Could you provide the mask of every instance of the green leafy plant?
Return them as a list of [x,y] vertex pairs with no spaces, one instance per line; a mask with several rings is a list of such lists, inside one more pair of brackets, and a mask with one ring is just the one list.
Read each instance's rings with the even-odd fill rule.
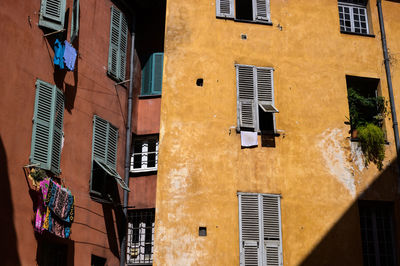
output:
[[384,146],[385,142],[384,133],[382,129],[376,125],[372,123],[368,123],[364,126],[357,127],[358,132],[358,136],[365,159],[365,164],[367,165],[371,162],[375,163],[380,171],[383,165],[383,161],[385,157],[385,148]]

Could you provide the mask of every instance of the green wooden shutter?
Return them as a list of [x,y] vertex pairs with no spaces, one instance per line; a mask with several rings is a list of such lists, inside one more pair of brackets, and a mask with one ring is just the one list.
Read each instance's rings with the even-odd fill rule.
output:
[[118,129],[113,126],[110,124],[108,124],[108,137],[106,155],[106,164],[112,169],[116,170],[117,156],[118,133]]
[[36,85],[36,91],[33,126],[30,161],[32,163],[39,163],[41,169],[49,170],[55,173],[59,173],[59,169],[61,152],[64,104],[64,98],[63,94],[56,86],[40,80],[37,80]]
[[238,120],[238,125],[241,127],[256,129],[256,122],[257,113],[255,97],[255,81],[254,67],[250,66],[236,65],[237,73],[237,98]]
[[78,35],[79,31],[79,0],[74,0],[73,5],[72,15],[71,24],[71,35],[70,39],[71,43],[73,42]]
[[217,17],[234,18],[234,0],[216,0],[216,15]]
[[108,135],[108,122],[105,120],[97,116],[94,116],[93,137],[92,143],[93,151],[93,158],[103,162],[107,161],[106,160],[106,151]]
[[150,57],[145,64],[145,65],[142,70],[141,89],[141,95],[151,95],[152,81],[152,75],[153,63],[152,56],[150,56]]
[[51,29],[56,30],[60,30],[64,28],[65,9],[66,5],[66,0],[41,0],[41,6],[39,20],[39,26],[42,26]]
[[152,92],[150,92],[154,95],[156,95],[161,94],[162,90],[163,61],[163,53],[154,53],[153,56],[153,73]]
[[125,80],[126,66],[127,41],[128,35],[128,26],[127,21],[125,17],[122,12],[112,6],[111,9],[110,37],[109,53],[108,64],[108,74],[120,81]]
[[269,0],[253,0],[253,19],[256,20],[266,21],[270,21],[270,5]]

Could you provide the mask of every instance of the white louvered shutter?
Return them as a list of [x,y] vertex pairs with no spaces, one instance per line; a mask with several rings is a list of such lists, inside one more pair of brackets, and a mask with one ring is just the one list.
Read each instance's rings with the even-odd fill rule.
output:
[[273,75],[273,69],[267,68],[258,67],[256,70],[257,74],[257,89],[258,103],[264,112],[278,112],[274,105],[274,98]]
[[234,18],[234,0],[216,0],[216,15],[217,17]]
[[239,194],[239,206],[240,228],[240,248],[241,246],[240,255],[240,265],[247,266],[258,266],[260,262],[261,258],[260,253],[260,217],[259,200],[258,195],[254,194]]
[[255,85],[254,78],[254,67],[250,66],[245,66],[237,65],[237,86],[238,94],[237,98],[238,100],[237,104],[238,112],[238,123],[240,127],[250,128],[255,129],[256,125],[255,91],[254,89]]
[[253,16],[254,20],[263,21],[270,21],[270,1],[268,0],[253,0]]
[[66,5],[66,0],[41,0],[41,5],[39,21],[39,26],[42,26],[51,29],[56,30],[60,30],[64,28],[65,9]]
[[280,211],[280,198],[266,195],[262,195],[262,211],[263,227],[264,249],[264,254],[266,254],[266,266],[278,266],[283,265],[282,259],[281,242],[281,234]]

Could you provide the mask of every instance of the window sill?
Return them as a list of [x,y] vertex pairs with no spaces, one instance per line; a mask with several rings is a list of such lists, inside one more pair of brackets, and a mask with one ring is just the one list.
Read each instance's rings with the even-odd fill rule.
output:
[[[359,138],[354,138],[348,137],[348,140],[349,138],[351,142],[360,142]],[[389,143],[386,139],[384,144],[386,145],[390,145],[390,141]]]
[[155,172],[157,171],[157,167],[152,167],[154,168],[143,168],[145,169],[139,168],[131,168],[130,171],[132,173],[140,173]]
[[371,34],[357,33],[355,32],[343,31],[342,30],[339,32],[343,34],[354,35],[368,37],[375,38],[375,35]]
[[273,26],[273,23],[272,22],[264,21],[259,21],[249,20],[239,19],[224,17],[217,17],[217,19],[231,20],[237,22],[245,23],[258,24],[264,25]]
[[156,94],[158,95],[139,95],[138,98],[141,99],[146,99],[157,98],[161,98],[162,95],[160,94]]

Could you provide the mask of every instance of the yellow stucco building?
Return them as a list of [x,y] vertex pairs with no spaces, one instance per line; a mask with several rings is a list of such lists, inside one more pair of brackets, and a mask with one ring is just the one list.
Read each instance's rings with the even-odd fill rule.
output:
[[[157,185],[154,265],[399,265],[399,207],[396,187],[398,175],[396,148],[389,102],[388,113],[381,126],[386,135],[385,154],[382,171],[372,163],[365,167],[363,154],[356,137],[350,136],[348,89],[361,83],[389,101],[377,1],[293,0],[199,0],[195,1],[167,0],[163,83],[161,115],[159,167]],[[396,111],[400,109],[400,3],[396,1],[382,1]]]

